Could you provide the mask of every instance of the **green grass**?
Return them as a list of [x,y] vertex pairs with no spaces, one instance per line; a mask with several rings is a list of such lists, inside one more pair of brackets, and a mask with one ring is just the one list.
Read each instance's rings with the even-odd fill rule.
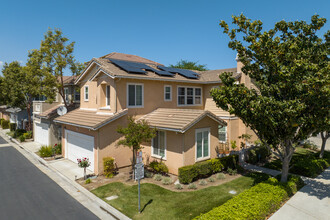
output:
[[[141,214],[138,213],[138,189],[137,185],[131,186],[117,182],[108,184],[91,191],[93,193],[129,217],[135,219],[191,219],[202,213],[208,212],[213,208],[221,205],[233,197],[234,196],[228,192],[231,190],[235,190],[238,194],[251,187],[257,183],[266,179],[268,179],[269,175],[252,174],[252,175],[240,177],[230,182],[218,186],[214,186],[199,190],[186,192],[173,192],[156,185],[147,183],[141,184],[141,209],[143,210]],[[110,201],[104,200],[107,197],[112,195],[117,195],[120,197]]]

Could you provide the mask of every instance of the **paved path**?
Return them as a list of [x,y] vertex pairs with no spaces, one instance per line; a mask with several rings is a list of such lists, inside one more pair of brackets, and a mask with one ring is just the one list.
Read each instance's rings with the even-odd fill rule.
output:
[[243,163],[242,167],[245,169],[255,172],[264,173],[268,174],[272,176],[276,176],[280,174],[281,174],[281,172],[276,170],[269,169],[267,168],[261,167],[254,165],[246,163]]
[[1,178],[0,185],[0,196],[1,200],[0,211],[1,219],[77,219],[98,219],[96,216],[69,195],[51,179],[42,172],[28,160],[16,149],[0,137],[0,174]]

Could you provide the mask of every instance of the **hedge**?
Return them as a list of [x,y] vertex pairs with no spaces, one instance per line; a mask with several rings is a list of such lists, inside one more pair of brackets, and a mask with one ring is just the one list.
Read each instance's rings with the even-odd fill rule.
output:
[[302,180],[298,177],[290,177],[290,180],[285,184],[279,183],[277,179],[271,178],[265,182],[260,183],[254,186],[229,200],[222,205],[213,209],[207,213],[203,214],[194,218],[196,220],[201,220],[208,219],[206,220],[227,219],[245,219],[264,219],[270,214],[277,210],[286,199],[297,191],[302,185]]
[[9,120],[2,120],[1,123],[1,127],[4,129],[8,129],[9,127],[9,122],[10,124]]
[[260,162],[265,162],[267,158],[271,155],[271,153],[267,147],[263,145],[256,147],[248,151],[248,157],[247,162],[253,164],[257,164],[255,163],[262,161]]
[[208,177],[215,173],[219,172],[224,169],[227,170],[228,168],[235,169],[237,168],[238,164],[238,155],[231,155],[226,157],[220,158],[211,159],[206,161],[200,162],[193,165],[186,166],[182,167],[179,168],[178,176],[180,183],[187,184],[188,184],[198,179]]
[[155,159],[154,161],[150,162],[149,167],[154,173],[157,173],[166,174],[170,171],[169,170],[165,163],[156,161]]

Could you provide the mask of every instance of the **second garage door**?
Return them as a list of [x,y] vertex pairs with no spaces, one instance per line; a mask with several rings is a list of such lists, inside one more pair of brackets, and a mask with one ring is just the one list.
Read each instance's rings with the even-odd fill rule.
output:
[[35,123],[35,132],[34,137],[35,141],[41,144],[41,145],[45,145],[48,146],[49,144],[49,139],[48,135],[49,125],[45,123]]
[[88,158],[91,163],[91,164],[87,169],[94,171],[94,137],[71,131],[67,130],[65,130],[66,146],[66,158],[76,163],[78,158],[80,159],[84,157]]

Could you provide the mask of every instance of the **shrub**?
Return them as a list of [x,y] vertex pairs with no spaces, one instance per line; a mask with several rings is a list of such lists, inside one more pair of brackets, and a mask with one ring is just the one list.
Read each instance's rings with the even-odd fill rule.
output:
[[90,184],[91,183],[91,179],[87,179],[85,182],[85,184]]
[[220,180],[225,179],[226,178],[225,174],[221,173],[218,173],[216,176],[217,179]]
[[221,161],[223,165],[225,170],[227,170],[229,168],[233,169],[237,169],[238,163],[238,155],[231,155],[229,156],[228,156],[220,158],[220,162]]
[[236,141],[230,141],[231,146],[232,150],[235,150],[237,147]]
[[9,127],[10,131],[15,131],[16,129],[16,125],[17,127],[16,123],[9,123]]
[[153,178],[153,179],[157,181],[161,181],[163,177],[162,176],[161,174],[155,174]]
[[236,175],[237,174],[237,170],[235,169],[228,168],[227,171],[229,175]]
[[39,153],[41,157],[51,157],[53,154],[52,147],[50,146],[43,146],[39,149]]
[[7,132],[6,134],[12,137],[14,137],[14,133],[16,132],[13,131],[9,131],[11,132]]
[[248,151],[248,158],[247,162],[252,164],[256,164],[258,162],[265,162],[271,154],[271,153],[267,147],[265,145],[261,144],[261,145],[252,149]]
[[170,177],[165,177],[163,178],[162,179],[162,184],[164,185],[168,185],[172,184],[173,181],[172,180]]
[[182,185],[178,183],[179,184],[175,184],[175,189],[179,190],[183,189],[183,186]]
[[207,181],[205,180],[201,180],[199,183],[199,185],[205,186],[206,184],[207,186]]
[[290,172],[296,174],[309,177],[315,177],[321,173],[325,168],[329,167],[329,163],[324,159],[303,159],[299,161],[298,161],[295,163],[294,164],[290,170]]
[[156,173],[158,173],[167,174],[168,172],[168,167],[164,164],[166,163],[160,162],[159,162],[155,160],[156,161],[152,161],[149,165],[150,169]]
[[191,165],[187,166],[181,167],[179,169],[179,173],[178,178],[179,176],[179,181],[184,184],[187,184],[193,182],[196,178],[197,180],[198,175],[198,171],[196,167],[197,166]]
[[16,138],[23,135],[25,132],[26,134],[26,130],[22,129],[19,129],[15,130],[14,134],[14,138]]
[[207,180],[210,182],[215,182],[215,178],[211,177]]
[[0,118],[0,127],[1,125],[1,124],[4,119],[2,118]]
[[153,173],[149,171],[146,169],[144,171],[144,177],[147,178],[152,178],[153,177]]
[[62,153],[62,146],[60,142],[59,144],[55,144],[53,148],[53,153],[59,155],[63,154]]
[[259,219],[264,219],[270,214],[278,209],[281,205],[283,201],[287,199],[290,193],[291,192],[286,191],[293,185],[298,186],[301,179],[296,177],[291,177],[288,183],[284,184],[278,182],[275,178],[271,178],[265,182],[260,183],[254,186],[229,200],[222,205],[213,209],[207,213],[200,215],[194,219]]
[[114,163],[114,158],[110,157],[107,157],[103,158],[104,171],[104,175],[108,178],[112,178],[114,175],[116,171],[115,162]]
[[10,121],[8,120],[2,120],[1,123],[1,127],[4,129],[8,129],[9,127],[9,125]]
[[188,189],[197,189],[197,188],[196,184],[192,183],[191,182],[188,186]]
[[313,150],[317,150],[318,149],[317,145],[316,145],[310,141],[308,140],[306,141],[302,144],[303,149],[304,148],[305,148]]
[[22,135],[18,137],[18,138],[20,142],[24,142],[25,141],[25,137]]
[[32,138],[32,133],[27,132],[23,134],[23,135],[25,139],[29,139]]

